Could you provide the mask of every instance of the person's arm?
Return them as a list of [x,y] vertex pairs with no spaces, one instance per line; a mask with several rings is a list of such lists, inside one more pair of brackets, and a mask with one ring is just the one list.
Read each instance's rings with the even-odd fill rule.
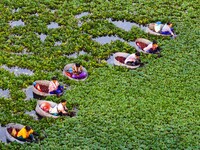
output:
[[172,32],[170,27],[168,25],[167,28],[168,32],[169,31],[172,36],[174,36],[173,32]]
[[152,44],[150,44],[142,50],[146,51],[145,52],[151,49],[152,48]]

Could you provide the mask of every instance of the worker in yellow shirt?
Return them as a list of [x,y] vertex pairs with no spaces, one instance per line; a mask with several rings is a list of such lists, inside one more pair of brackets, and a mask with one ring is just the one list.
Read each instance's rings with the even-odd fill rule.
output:
[[33,142],[34,138],[33,133],[35,135],[39,135],[37,133],[33,131],[31,127],[27,126],[24,126],[16,135],[16,137],[18,140],[31,142],[32,140]]

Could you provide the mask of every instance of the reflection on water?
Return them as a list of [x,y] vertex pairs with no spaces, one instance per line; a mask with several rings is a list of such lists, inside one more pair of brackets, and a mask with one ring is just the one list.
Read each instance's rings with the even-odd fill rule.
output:
[[33,97],[32,86],[30,86],[27,88],[22,90],[24,91],[26,95],[26,99],[24,100],[28,100],[33,99]]
[[8,89],[4,90],[0,89],[0,97],[9,98],[11,96],[9,95],[10,93]]
[[27,111],[24,113],[27,114],[32,117],[33,117],[34,120],[38,120],[42,118],[40,117],[35,113],[37,112],[33,110],[29,112]]
[[2,127],[0,124],[0,141],[5,142],[3,143],[7,143],[6,136],[6,127]]
[[55,42],[54,46],[59,46],[63,43],[60,41],[56,41],[58,42]]
[[93,40],[100,43],[101,44],[106,44],[111,42],[112,41],[120,40],[120,41],[124,42],[124,40],[123,39],[116,36],[105,36],[101,37],[93,38]]
[[82,17],[85,16],[86,16],[91,13],[88,12],[84,12],[82,13],[74,16],[78,19]]
[[140,28],[144,31],[148,30],[147,29],[147,27],[143,26],[133,22],[129,22],[125,20],[123,21],[112,21],[112,19],[110,18],[107,20],[112,23],[116,26],[126,31],[130,31],[133,26]]
[[29,75],[30,76],[34,74],[31,70],[25,69],[20,68],[16,66],[17,67],[12,67],[10,68],[5,65],[1,66],[0,68],[4,68],[6,70],[11,71],[9,72],[16,74],[14,75],[18,76],[22,74]]
[[76,52],[72,54],[66,56],[69,58],[77,58],[78,56],[87,54],[87,52],[86,52],[82,50],[82,51],[77,52],[79,53]]
[[113,66],[114,62],[114,58],[113,54],[111,55],[110,56],[107,60],[108,65],[109,64],[112,64]]
[[47,24],[47,28],[50,29],[54,29],[59,28],[59,27],[58,23],[54,22],[51,22],[48,26]]
[[17,21],[10,21],[9,24],[12,28],[16,26],[25,26],[25,24],[21,19]]

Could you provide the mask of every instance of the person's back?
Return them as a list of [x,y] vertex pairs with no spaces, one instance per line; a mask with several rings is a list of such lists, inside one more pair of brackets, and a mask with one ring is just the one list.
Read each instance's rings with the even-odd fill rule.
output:
[[73,69],[73,73],[76,74],[80,74],[82,71],[82,66],[80,64],[76,63],[72,68]]
[[157,41],[154,40],[153,42],[148,45],[148,46],[143,49],[145,52],[149,53],[153,53],[155,50],[156,52],[156,50],[158,47]]
[[17,134],[17,138],[21,140],[24,140],[30,137],[30,136],[34,131],[28,126],[24,126]]
[[172,25],[172,23],[168,22],[169,23],[165,24],[161,30],[161,34],[167,35],[171,35],[174,36]]
[[132,62],[136,61],[136,55],[134,54],[132,54],[128,56],[125,60],[125,64],[128,62]]

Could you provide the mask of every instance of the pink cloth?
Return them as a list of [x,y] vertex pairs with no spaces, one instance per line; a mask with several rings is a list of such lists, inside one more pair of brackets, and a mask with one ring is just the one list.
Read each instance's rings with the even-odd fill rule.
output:
[[57,89],[59,85],[58,81],[55,82],[55,84],[52,80],[49,85],[49,92],[51,92],[55,90],[57,90]]

